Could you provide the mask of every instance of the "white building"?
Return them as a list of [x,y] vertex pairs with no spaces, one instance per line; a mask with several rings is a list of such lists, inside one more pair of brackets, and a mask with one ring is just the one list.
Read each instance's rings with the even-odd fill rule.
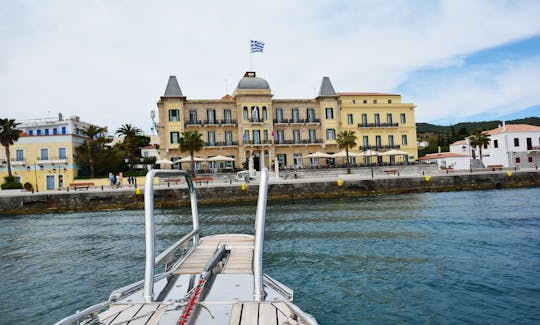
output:
[[456,170],[463,169],[470,169],[470,157],[466,154],[461,154],[449,152],[442,152],[440,153],[427,154],[427,155],[418,159],[422,161],[428,163],[436,163],[440,169],[452,169]]
[[540,126],[536,126],[523,124],[510,124],[506,125],[504,124],[495,129],[487,131],[491,140],[489,144],[482,149],[482,160],[486,166],[495,165],[502,165],[506,167],[534,168],[540,164]]

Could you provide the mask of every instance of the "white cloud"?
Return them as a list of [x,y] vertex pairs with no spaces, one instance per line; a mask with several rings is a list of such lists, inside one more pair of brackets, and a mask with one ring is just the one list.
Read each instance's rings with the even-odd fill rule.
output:
[[[176,74],[187,98],[218,98],[233,90],[244,71],[249,69],[249,39],[266,41],[265,53],[253,55],[254,69],[269,81],[276,98],[309,98],[315,95],[323,76],[330,76],[337,91],[396,91],[397,86],[411,81],[411,73],[421,69],[462,66],[464,57],[477,51],[536,35],[540,33],[540,1],[367,1],[254,1],[246,3],[235,1],[215,1],[203,4],[174,1],[147,2],[143,1],[57,1],[10,2],[0,9],[0,97],[2,101],[2,116],[20,119],[43,117],[48,114],[80,115],[83,120],[109,126],[112,131],[124,122],[132,123],[147,130],[150,126],[149,112],[163,93],[169,75]],[[537,78],[527,70],[538,72],[530,61],[513,62],[505,71],[508,78],[501,80],[489,76],[500,72],[489,67],[476,69],[489,82],[482,84],[472,83],[470,91],[462,86],[470,74],[459,76],[434,98],[403,93],[403,99],[418,98],[418,117],[429,121],[444,116],[446,110],[435,107],[449,107],[457,90],[471,101],[477,93],[492,94],[489,105],[479,105],[474,110],[500,110],[507,105],[518,108],[520,104],[534,102],[535,82],[524,83],[522,78]],[[467,116],[471,108],[459,108],[451,114]]]
[[418,105],[417,114],[417,120],[434,120],[448,118],[465,120],[469,117],[484,113],[496,117],[509,114],[540,103],[538,95],[540,90],[540,56],[517,62],[499,62],[495,64],[480,64],[435,76],[423,78],[421,82],[411,85],[409,89],[413,94],[413,101]]

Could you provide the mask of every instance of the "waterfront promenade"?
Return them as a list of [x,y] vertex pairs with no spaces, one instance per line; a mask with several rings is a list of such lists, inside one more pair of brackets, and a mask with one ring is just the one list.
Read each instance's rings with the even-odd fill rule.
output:
[[[533,169],[510,170],[440,171],[429,165],[418,166],[402,166],[398,169],[390,169],[382,167],[353,169],[353,174],[346,174],[346,169],[296,170],[281,171],[279,179],[274,175],[270,177],[268,194],[269,200],[282,199],[315,198],[374,195],[424,192],[434,192],[540,186],[540,171]],[[111,188],[107,186],[91,187],[87,190],[68,191],[64,190],[34,193],[15,191],[0,191],[0,214],[8,215],[45,212],[110,210],[127,209],[143,209],[143,194],[137,194],[134,186],[125,185],[120,188]],[[257,199],[258,179],[248,182],[235,180],[230,174],[215,174],[212,181],[196,183],[198,201],[202,204],[214,203],[253,202]],[[188,204],[187,188],[186,183],[162,180],[155,184],[155,195],[156,207],[169,207]],[[142,177],[137,183],[143,184]]]

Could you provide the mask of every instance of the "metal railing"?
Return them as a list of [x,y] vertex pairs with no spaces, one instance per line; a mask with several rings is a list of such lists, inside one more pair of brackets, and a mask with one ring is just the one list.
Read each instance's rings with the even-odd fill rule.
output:
[[383,128],[384,127],[399,127],[399,123],[358,123],[358,127],[361,128],[374,127],[378,128],[379,127]]
[[254,301],[264,301],[264,290],[263,277],[262,262],[264,238],[264,233],[268,186],[268,169],[264,168],[261,172],[258,200],[256,213],[255,228],[255,242],[253,262],[254,284]]
[[[155,266],[172,255],[185,243],[192,239],[193,241],[193,246],[197,246],[199,238],[199,226],[197,200],[193,183],[189,173],[182,170],[152,170],[147,173],[145,181],[145,191],[144,195],[145,207],[145,232],[146,254],[144,286],[143,296],[146,302],[154,302],[154,280]],[[155,238],[154,219],[154,178],[158,176],[184,176],[188,185],[190,196],[193,227],[192,231],[183,237],[178,241],[165,250],[156,257],[154,247]]]

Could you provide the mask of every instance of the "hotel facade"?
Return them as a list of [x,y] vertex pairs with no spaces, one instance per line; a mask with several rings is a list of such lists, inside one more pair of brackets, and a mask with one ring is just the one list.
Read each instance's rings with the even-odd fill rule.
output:
[[[323,78],[317,97],[313,99],[274,99],[267,81],[256,76],[256,72],[246,72],[232,95],[227,95],[220,99],[197,100],[185,98],[175,76],[169,77],[165,92],[157,104],[159,115],[160,158],[174,161],[188,157],[189,153],[179,151],[179,139],[183,131],[190,130],[202,133],[205,147],[194,155],[204,159],[220,155],[235,158],[234,162],[208,162],[206,166],[210,170],[240,168],[247,165],[252,157],[253,167],[258,170],[277,161],[281,168],[304,168],[333,165],[344,162],[340,158],[304,159],[306,155],[317,152],[332,154],[339,152],[335,139],[341,131],[350,130],[355,132],[357,145],[350,151],[356,154],[369,149],[381,152],[396,149],[407,153],[400,156],[356,157],[355,164],[379,163],[390,164],[411,162],[417,160],[416,133],[414,104],[401,102],[401,95],[380,93],[336,93],[329,77]],[[197,163],[196,169],[205,169],[202,163]],[[175,168],[189,168],[189,163]]]
[[[58,119],[49,118],[21,122],[17,128],[22,130],[21,136],[14,144],[9,147],[12,172],[17,181],[23,184],[29,182],[37,192],[62,189],[68,186],[77,175],[79,166],[74,161],[75,149],[86,141],[87,137],[81,134],[80,129],[87,127],[91,124],[84,122],[77,116],[73,116],[66,119],[59,114]],[[7,156],[3,145],[0,149],[0,177],[7,177]]]

